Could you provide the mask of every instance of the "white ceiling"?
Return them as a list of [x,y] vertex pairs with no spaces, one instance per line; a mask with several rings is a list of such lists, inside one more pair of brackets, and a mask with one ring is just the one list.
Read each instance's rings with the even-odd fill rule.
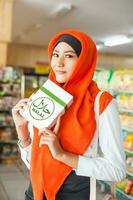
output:
[[[93,38],[95,42],[104,42],[106,38],[116,35],[124,34],[129,35],[133,35],[133,0],[65,0],[19,0],[15,0],[13,15],[13,41],[16,43],[20,43],[46,46],[53,35],[59,31],[66,29],[78,29],[87,33]],[[132,43],[109,48],[109,47],[103,48],[98,51],[102,52],[122,54],[129,55],[133,56],[133,41]],[[70,3],[73,5],[71,11],[65,15],[60,16],[56,15],[56,11],[63,3]]]

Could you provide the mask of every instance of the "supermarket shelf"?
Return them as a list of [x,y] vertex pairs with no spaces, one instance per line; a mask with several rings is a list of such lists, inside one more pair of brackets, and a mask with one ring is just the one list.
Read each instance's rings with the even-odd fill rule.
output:
[[[128,195],[118,188],[116,186],[114,189],[115,196],[117,197],[117,200],[133,200],[133,196],[132,198],[130,195]],[[105,191],[110,193],[111,191],[111,183],[104,181],[98,181],[99,184],[103,184],[105,187],[103,192],[105,192]]]
[[133,151],[126,149],[125,150],[126,156],[132,156],[133,155]]
[[41,77],[48,77],[49,73],[40,74],[38,73],[24,73],[25,76],[33,76],[38,77],[36,76]]
[[120,94],[124,95],[122,94],[127,95],[133,95],[133,92],[131,91],[122,91],[114,90],[110,90],[108,89],[109,92],[115,95],[120,95]]
[[16,94],[4,94],[0,93],[0,98],[6,97],[10,97],[14,98],[15,97],[20,97],[15,95]]
[[132,132],[133,134],[133,129],[126,127],[122,127],[123,130],[127,132],[131,132],[130,133]]
[[133,200],[133,197],[129,195],[128,195],[121,190],[117,188],[116,189],[116,194],[117,200]]
[[132,115],[133,115],[133,110],[121,108],[119,110],[120,113],[126,113]]
[[6,125],[0,125],[0,129],[7,128],[16,128],[14,126]]
[[[15,162],[18,156],[17,148],[17,144],[16,137],[17,135],[11,112],[12,107],[17,103],[20,98],[21,92],[21,78],[22,74],[20,69],[12,68],[14,67],[10,67],[6,66],[8,67],[4,67],[0,70],[2,71],[1,75],[0,84],[1,88],[0,93],[0,105],[1,103],[0,110],[1,115],[0,126],[0,163],[10,163]],[[7,77],[6,75],[7,73]]]
[[15,162],[20,159],[20,155],[12,155],[8,156],[0,156],[0,163],[7,164],[11,164]]
[[106,181],[101,180],[101,182],[99,179],[99,182],[104,184],[110,187],[111,185],[112,184]]
[[4,112],[11,113],[11,109],[7,110],[6,110],[2,109],[4,110],[0,109],[0,112]]
[[5,159],[6,160],[11,159],[15,159],[21,156],[17,155],[7,155],[9,156],[0,155],[0,159]]
[[128,171],[126,173],[127,178],[133,180],[133,173],[132,173]]
[[107,182],[109,181],[98,180],[97,181],[101,186],[101,191],[104,192],[106,191],[107,193],[111,193],[111,183]]
[[1,139],[0,144],[17,144],[17,140],[9,140],[5,141],[7,140],[2,141]]
[[0,84],[20,84],[21,82],[22,81],[15,82],[17,81],[10,81],[12,80],[8,81],[4,81],[0,80]]

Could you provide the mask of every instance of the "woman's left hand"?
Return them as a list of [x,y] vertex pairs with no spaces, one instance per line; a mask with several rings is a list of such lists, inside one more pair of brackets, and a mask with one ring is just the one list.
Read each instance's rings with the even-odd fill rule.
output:
[[63,150],[59,141],[57,137],[57,134],[59,130],[60,126],[60,119],[59,117],[53,131],[50,130],[46,128],[42,129],[39,131],[39,135],[41,135],[39,146],[40,147],[45,144],[48,145],[49,148],[53,157],[58,160],[60,160],[60,157],[64,154],[64,150]]

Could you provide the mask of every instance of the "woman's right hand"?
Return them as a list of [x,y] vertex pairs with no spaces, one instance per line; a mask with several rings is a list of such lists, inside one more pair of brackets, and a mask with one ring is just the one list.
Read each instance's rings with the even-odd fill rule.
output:
[[30,99],[28,98],[24,98],[26,99],[22,99],[13,107],[12,112],[13,119],[16,127],[19,127],[24,125],[24,126],[28,123],[26,119],[23,117],[21,117],[23,116],[19,113],[23,111],[26,106],[28,106],[28,103]]
[[28,121],[23,117],[21,117],[23,116],[19,113],[24,110],[24,108],[28,106],[28,102],[30,101],[31,97],[29,98],[22,99],[13,107],[12,112],[13,119],[16,127],[16,132],[17,130],[18,137],[21,142],[21,146],[25,147],[29,145],[32,142],[28,139],[30,139],[30,135],[28,129]]

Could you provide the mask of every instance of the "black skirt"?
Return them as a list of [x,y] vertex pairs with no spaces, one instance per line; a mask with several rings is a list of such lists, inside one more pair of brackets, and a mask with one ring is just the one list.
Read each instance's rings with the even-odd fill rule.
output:
[[[89,200],[90,192],[90,178],[88,177],[81,176],[77,176],[73,170],[66,179],[58,192],[56,196],[56,200]],[[28,188],[25,193],[25,200],[34,200],[33,195],[32,187],[31,182]],[[46,200],[45,193],[44,196],[43,200]]]

